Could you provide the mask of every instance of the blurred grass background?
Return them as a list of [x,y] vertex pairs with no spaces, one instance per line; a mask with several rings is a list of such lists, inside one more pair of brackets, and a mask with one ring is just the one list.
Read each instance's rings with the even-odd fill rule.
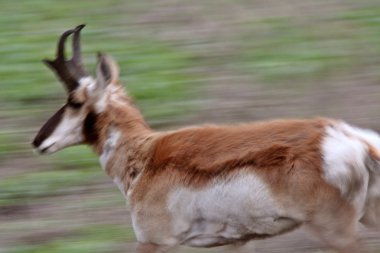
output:
[[[112,54],[121,65],[122,82],[136,100],[150,124],[156,129],[167,129],[184,125],[210,122],[230,123],[280,117],[296,117],[329,116],[343,119],[361,126],[380,130],[380,3],[376,0],[281,0],[217,0],[195,1],[173,0],[139,1],[103,0],[84,1],[22,0],[16,1],[0,0],[0,252],[28,253],[121,252],[132,252],[134,237],[124,199],[99,167],[97,159],[87,147],[74,147],[50,156],[34,156],[29,144],[39,127],[66,100],[64,91],[52,73],[40,62],[44,58],[54,58],[57,38],[65,30],[86,22],[82,38],[83,57],[89,70],[94,70],[96,51],[103,51]],[[262,252],[317,252],[318,245],[298,233],[285,237],[259,242],[256,247]],[[380,235],[364,230],[362,236],[368,246],[380,253]],[[198,252],[219,252],[220,249],[195,251]],[[184,247],[181,252],[191,252]]]

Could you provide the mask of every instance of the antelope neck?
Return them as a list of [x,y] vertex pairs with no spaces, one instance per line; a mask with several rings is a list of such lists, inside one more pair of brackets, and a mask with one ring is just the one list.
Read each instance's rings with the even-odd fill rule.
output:
[[139,111],[135,108],[131,106],[123,106],[117,105],[110,103],[104,112],[90,116],[93,128],[87,127],[87,130],[94,130],[86,135],[93,135],[88,139],[90,144],[99,156],[102,167],[113,180],[128,185],[130,180],[129,175],[134,175],[140,171],[145,162],[144,147],[152,132],[145,122]]

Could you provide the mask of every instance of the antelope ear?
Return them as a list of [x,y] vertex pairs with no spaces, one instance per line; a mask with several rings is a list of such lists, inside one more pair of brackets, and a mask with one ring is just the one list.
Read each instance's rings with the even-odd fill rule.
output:
[[103,89],[107,87],[110,83],[116,83],[119,79],[119,69],[118,65],[114,59],[110,56],[105,54],[99,53],[98,54],[98,61],[96,74],[97,78],[97,88]]

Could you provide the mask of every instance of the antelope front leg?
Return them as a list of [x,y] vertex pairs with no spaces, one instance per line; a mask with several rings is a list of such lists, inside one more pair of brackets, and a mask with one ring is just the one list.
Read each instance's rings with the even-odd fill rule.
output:
[[168,252],[171,247],[167,246],[168,245],[163,245],[148,243],[138,243],[137,247],[136,248],[135,253],[163,253]]

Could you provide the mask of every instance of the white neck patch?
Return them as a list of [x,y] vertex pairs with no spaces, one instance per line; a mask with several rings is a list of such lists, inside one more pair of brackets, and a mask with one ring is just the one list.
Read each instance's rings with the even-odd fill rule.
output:
[[103,169],[106,170],[106,168],[108,161],[114,154],[118,144],[121,135],[120,131],[114,128],[111,128],[109,131],[108,137],[103,146],[103,148],[102,152],[100,156],[100,163]]

